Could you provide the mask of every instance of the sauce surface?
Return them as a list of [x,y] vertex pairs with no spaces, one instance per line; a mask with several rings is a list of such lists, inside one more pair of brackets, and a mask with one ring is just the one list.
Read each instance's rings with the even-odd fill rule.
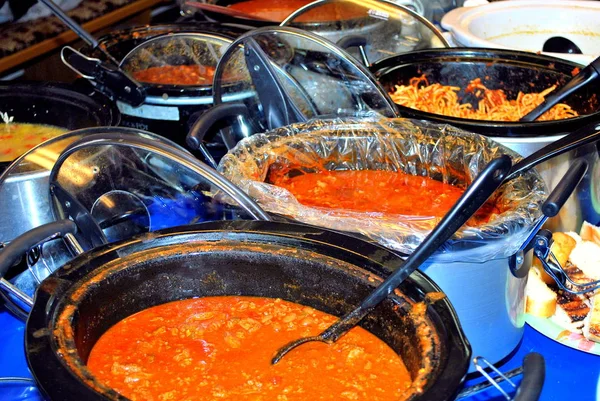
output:
[[0,162],[10,162],[29,150],[41,143],[47,140],[61,135],[68,131],[65,129],[48,125],[36,124],[16,123],[0,124]]
[[288,16],[297,9],[312,2],[311,0],[250,0],[235,3],[228,6],[230,8],[258,17],[273,21],[280,22],[284,20]]
[[211,85],[213,81],[215,71],[215,67],[196,65],[182,65],[178,66],[164,65],[166,66],[153,67],[143,70],[137,71],[132,74],[135,79],[141,82],[158,84],[179,85]]
[[[231,4],[228,7],[247,14],[273,21],[281,22],[295,11],[303,6],[312,2],[309,0],[250,0]],[[293,23],[330,22],[340,21],[363,17],[367,17],[367,8],[362,5],[357,5],[350,3],[331,3],[320,5],[302,14],[294,19]]]
[[[463,189],[427,177],[415,176],[401,172],[366,170],[357,171],[328,171],[305,174],[290,178],[284,175],[274,175],[269,178],[269,182],[289,190],[299,202],[307,206],[363,212],[378,212],[387,214],[402,215],[442,217],[454,204],[463,193]],[[475,216],[481,218],[497,211],[494,205],[486,203]]]
[[362,328],[355,328],[333,345],[316,342],[305,344],[289,353],[277,365],[271,365],[270,361],[277,349],[291,340],[304,336],[317,334],[334,321],[335,317],[312,308],[278,299],[251,297],[224,296],[199,298],[173,302],[150,308],[124,319],[108,330],[98,341],[92,350],[88,362],[88,367],[99,380],[132,400],[271,400],[282,401],[305,400],[401,400],[407,398],[411,382],[409,374],[400,357],[382,341]]

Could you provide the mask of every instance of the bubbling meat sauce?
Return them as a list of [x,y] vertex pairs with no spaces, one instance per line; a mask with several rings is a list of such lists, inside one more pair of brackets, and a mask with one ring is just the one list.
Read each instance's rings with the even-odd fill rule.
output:
[[283,401],[306,400],[404,400],[410,395],[411,378],[401,358],[384,342],[360,327],[354,328],[333,345],[316,342],[305,344],[289,353],[276,365],[271,365],[271,359],[279,348],[290,341],[305,336],[316,335],[335,321],[336,317],[306,306],[278,299],[256,297],[220,296],[176,301],[146,309],[119,322],[102,335],[93,348],[87,364],[92,373],[102,382],[132,400],[201,400],[272,400]]

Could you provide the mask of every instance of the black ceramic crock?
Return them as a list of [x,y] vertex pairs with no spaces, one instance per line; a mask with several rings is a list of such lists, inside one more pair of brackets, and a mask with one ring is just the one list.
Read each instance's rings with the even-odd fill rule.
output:
[[[0,87],[0,112],[6,113],[11,117],[15,117],[13,122],[50,125],[72,130],[100,126],[114,126],[119,124],[120,118],[120,113],[113,103],[105,96],[86,85],[70,85],[58,83],[40,82],[1,82]],[[11,163],[0,163],[0,173]]]
[[[510,99],[515,99],[519,91],[526,93],[540,92],[555,84],[559,86],[563,85],[578,72],[579,65],[568,61],[526,52],[492,49],[449,48],[451,49],[433,49],[402,54],[383,59],[373,64],[370,69],[387,92],[393,92],[395,85],[408,85],[411,78],[425,74],[430,84],[437,83],[466,88],[470,81],[476,78],[481,78],[482,83],[490,89],[503,89]],[[579,113],[579,117],[564,120],[523,123],[519,122],[499,122],[483,121],[445,116],[396,105],[402,117],[412,118],[450,124],[472,132],[495,137],[528,137],[561,135],[571,132],[583,126],[600,120],[600,82],[579,90],[564,101]],[[470,100],[462,89],[458,96]]]
[[[380,246],[338,233],[304,225],[253,221],[221,221],[152,233],[119,243],[100,247],[79,256],[48,277],[38,288],[26,329],[26,350],[29,366],[40,390],[49,400],[121,400],[126,399],[96,381],[85,366],[90,351],[100,336],[110,327],[127,316],[149,307],[171,301],[202,296],[237,295],[276,297],[310,306],[338,316],[354,308],[401,260],[397,255]],[[447,298],[431,302],[427,294],[441,290],[422,273],[415,272],[361,325],[382,339],[401,355],[411,375],[422,387],[422,393],[415,394],[409,399],[439,401],[453,399],[463,380],[469,364],[470,348]],[[428,306],[423,315],[413,305],[424,301]]]

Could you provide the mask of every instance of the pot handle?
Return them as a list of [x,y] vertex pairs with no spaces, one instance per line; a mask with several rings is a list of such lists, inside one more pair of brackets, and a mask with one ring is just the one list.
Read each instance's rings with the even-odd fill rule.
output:
[[51,222],[35,228],[19,236],[9,243],[0,253],[0,277],[3,277],[12,265],[19,260],[20,257],[34,247],[49,240],[60,237],[64,237],[70,234],[72,235],[77,232],[77,226],[72,220],[60,220],[59,221]]
[[515,395],[512,401],[536,401],[539,399],[545,379],[545,361],[542,355],[535,353],[528,353],[523,360],[523,376],[521,384],[517,390]]
[[367,68],[371,65],[366,54],[365,49],[367,42],[367,38],[361,35],[347,35],[340,39],[336,44],[338,46],[345,50],[354,47],[358,47],[361,56],[362,62]]
[[[487,380],[472,387],[464,389],[459,393],[458,398],[463,398],[468,397],[492,386],[496,388],[508,401],[537,401],[541,393],[545,379],[545,361],[542,355],[533,352],[528,354],[524,357],[522,366],[507,372],[503,373],[497,368],[482,357],[474,357],[473,363],[478,372]],[[516,391],[512,398],[499,384],[504,381]],[[519,387],[510,379],[522,373],[523,377]],[[496,373],[496,377],[492,377],[491,372]]]
[[[217,125],[236,118],[248,116],[249,112],[247,106],[243,103],[237,102],[235,103],[222,103],[214,106],[202,114],[195,122],[192,126],[186,138],[186,143],[191,149],[200,151],[209,163],[213,164],[216,169],[216,164],[203,144],[203,140],[207,132],[210,132]],[[222,131],[221,133],[224,142],[228,149],[233,148],[237,142],[231,133]]]

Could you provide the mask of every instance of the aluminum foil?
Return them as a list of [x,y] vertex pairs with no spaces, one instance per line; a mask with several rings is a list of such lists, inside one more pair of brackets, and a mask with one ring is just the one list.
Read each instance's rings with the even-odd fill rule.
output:
[[[337,230],[361,234],[401,253],[410,254],[438,222],[439,218],[423,216],[385,215],[380,213],[333,210],[306,206],[299,203],[288,190],[264,182],[271,169],[292,168],[296,171],[311,172],[322,170],[390,170],[428,177],[460,187],[465,188],[490,160],[502,154],[509,154],[515,163],[520,157],[517,153],[483,136],[466,132],[450,126],[405,119],[370,118],[366,119],[347,119],[313,120],[303,124],[292,125],[244,139],[221,160],[219,170],[260,204],[266,211],[289,217],[302,222]],[[547,195],[545,184],[537,172],[531,171],[505,184],[491,198],[502,212],[492,215],[488,222],[477,226],[465,226],[436,253],[435,260],[480,262],[512,255],[523,245],[541,215],[541,206]]]

